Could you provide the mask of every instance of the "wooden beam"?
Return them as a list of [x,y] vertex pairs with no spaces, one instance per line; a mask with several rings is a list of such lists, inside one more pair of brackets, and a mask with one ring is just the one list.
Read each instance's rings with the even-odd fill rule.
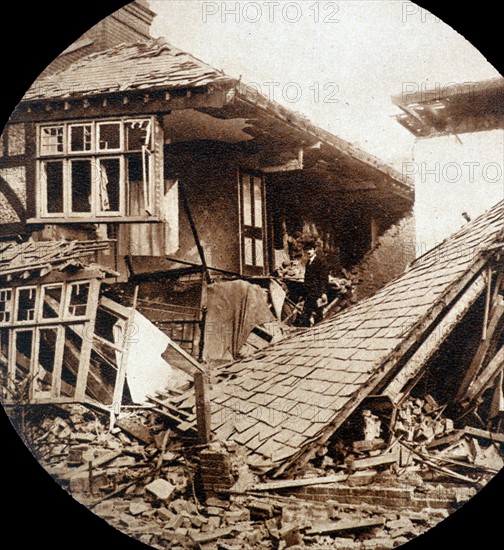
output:
[[473,401],[484,391],[504,366],[504,345],[496,354],[476,379],[472,383],[463,397],[462,405],[467,406]]
[[188,372],[192,373],[199,372],[204,373],[205,371],[204,367],[193,357],[174,341],[170,340],[169,347],[173,348],[176,351],[194,367],[194,370]]
[[[350,480],[369,477],[369,473],[366,472],[362,473],[351,474],[345,473],[314,477],[310,478],[305,478],[290,480],[282,480],[257,484],[250,487],[250,491],[271,491],[316,485],[341,483]],[[375,471],[372,475],[376,475]]]
[[65,342],[65,330],[64,326],[57,326],[57,337],[55,350],[52,385],[51,390],[51,397],[56,399],[61,397],[62,383],[62,375],[63,361]]
[[406,385],[411,384],[412,380],[417,377],[419,373],[427,362],[440,347],[484,290],[486,283],[486,274],[482,273],[466,291],[453,305],[446,315],[443,317],[402,369],[398,373],[382,393],[393,400],[397,400]]
[[195,392],[196,412],[197,421],[198,441],[199,444],[204,445],[210,443],[211,439],[211,409],[208,391],[208,383],[206,374],[199,371],[194,373]]
[[[207,94],[205,90],[189,95],[173,91],[168,96],[162,91],[152,93],[148,103],[144,102],[145,92],[114,93],[98,95],[88,98],[85,105],[83,101],[71,103],[62,99],[47,100],[42,98],[28,102],[21,102],[11,116],[10,122],[45,122],[53,120],[66,120],[80,118],[96,118],[108,116],[131,116],[164,113],[168,113],[174,110],[209,108],[221,108],[228,104],[232,98],[227,93],[234,84],[228,82],[215,87],[213,92]],[[46,106],[50,106],[50,111],[46,110]],[[108,100],[104,106],[104,99]]]
[[200,240],[194,219],[190,208],[186,191],[184,183],[180,179],[179,184],[179,188],[185,212],[188,219],[198,252],[200,257],[201,263],[205,273],[205,277],[208,284],[212,282],[211,278],[206,261],[204,250]]
[[292,159],[280,165],[268,166],[261,166],[260,169],[262,172],[268,174],[275,173],[292,171],[303,170],[304,164],[304,152],[303,148],[299,148],[297,155],[297,158]]
[[91,319],[85,324],[82,337],[82,346],[80,352],[79,364],[78,368],[76,384],[75,395],[76,400],[84,400],[86,392],[93,342],[93,336],[95,328],[95,322],[99,300],[100,286],[100,281],[96,279],[90,280],[89,293],[89,297],[87,307],[87,313]]
[[492,442],[495,442],[503,444],[504,442],[504,434],[500,434],[492,432],[471,427],[464,427],[465,434],[471,436],[488,440]]
[[465,375],[456,397],[457,402],[463,400],[469,387],[481,368],[484,362],[491,345],[494,333],[504,314],[504,304],[501,299],[494,308],[486,333],[486,339],[482,340]]
[[367,458],[357,459],[350,462],[349,467],[352,470],[362,470],[370,468],[374,468],[378,466],[384,465],[388,465],[396,463],[399,461],[399,449],[396,449],[392,452],[386,453],[380,454],[382,455]]
[[484,316],[482,336],[481,338],[483,341],[487,339],[487,335],[488,321],[490,312],[492,283],[492,271],[490,265],[487,269],[488,274],[487,283],[487,290],[486,294]]
[[331,523],[318,524],[314,523],[306,532],[306,535],[311,536],[320,535],[339,534],[357,531],[364,529],[369,529],[384,526],[385,520],[381,518],[373,518],[371,519],[344,519]]

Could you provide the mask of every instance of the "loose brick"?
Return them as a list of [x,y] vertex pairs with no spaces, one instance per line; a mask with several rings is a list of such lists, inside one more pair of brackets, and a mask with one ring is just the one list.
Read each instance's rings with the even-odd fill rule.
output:
[[132,502],[129,507],[129,511],[133,516],[137,516],[142,514],[150,509],[151,508],[144,503],[142,502]]

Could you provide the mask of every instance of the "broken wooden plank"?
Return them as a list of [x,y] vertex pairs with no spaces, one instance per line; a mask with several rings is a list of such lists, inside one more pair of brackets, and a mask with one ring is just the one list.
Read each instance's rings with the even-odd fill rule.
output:
[[504,345],[496,354],[489,363],[479,375],[471,384],[461,404],[467,405],[473,401],[486,389],[493,378],[497,376],[504,364]]
[[153,436],[149,429],[144,425],[140,423],[137,419],[133,418],[123,418],[116,421],[116,426],[125,432],[147,445],[150,445],[154,440]]
[[310,536],[319,535],[325,535],[356,531],[366,529],[383,526],[386,521],[382,518],[369,518],[371,519],[347,520],[342,520],[335,522],[314,525],[306,531],[306,535]]
[[348,467],[353,470],[360,470],[364,469],[373,468],[380,466],[398,463],[400,455],[398,447],[393,452],[387,453],[374,457],[353,460],[348,463]]
[[357,452],[367,452],[380,449],[385,446],[385,440],[378,438],[371,440],[353,441],[353,450]]
[[152,409],[159,414],[168,418],[176,423],[175,428],[180,431],[185,432],[192,429],[197,430],[194,424],[184,421],[171,414],[165,410],[157,408]]
[[484,439],[488,440],[492,442],[500,443],[504,443],[504,434],[500,434],[480,429],[467,426],[464,429],[465,434],[475,437]]
[[504,303],[498,303],[494,309],[490,321],[486,330],[485,339],[482,340],[465,375],[456,397],[459,402],[464,398],[469,388],[479,371],[486,357],[492,342],[492,338],[499,323],[504,314]]
[[434,457],[436,461],[444,462],[451,465],[458,466],[462,468],[466,468],[470,470],[475,470],[479,471],[494,474],[498,474],[499,470],[482,464],[470,463],[459,460],[454,459],[446,456],[438,456]]
[[473,484],[475,481],[474,479],[464,476],[453,471],[440,465],[435,456],[426,455],[414,449],[408,445],[401,441],[401,443],[404,447],[421,459],[423,463],[432,469],[455,479],[469,483]]
[[453,432],[440,438],[434,440],[426,444],[427,449],[439,447],[443,445],[449,445],[460,440],[464,434],[464,430],[457,430]]
[[123,454],[122,451],[112,451],[107,453],[101,457],[94,460],[82,466],[75,468],[69,469],[66,473],[62,473],[58,477],[62,480],[69,480],[73,477],[84,472],[103,466],[119,457]]
[[254,485],[249,489],[252,491],[270,491],[315,485],[338,483],[359,477],[366,477],[370,474],[366,472],[361,472],[351,475],[347,473],[336,474],[327,476],[323,476],[291,480],[282,480],[278,481],[261,483]]

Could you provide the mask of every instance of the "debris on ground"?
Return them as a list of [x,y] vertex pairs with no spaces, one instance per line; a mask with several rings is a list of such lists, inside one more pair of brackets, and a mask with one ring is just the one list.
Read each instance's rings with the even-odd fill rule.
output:
[[119,530],[154,548],[165,549],[240,549],[333,548],[353,550],[393,549],[421,534],[466,502],[504,464],[501,454],[502,436],[468,426],[455,428],[451,420],[443,416],[443,409],[429,396],[424,399],[407,398],[397,410],[387,438],[383,419],[366,408],[360,414],[363,421],[362,438],[350,443],[338,461],[333,442],[307,468],[302,477],[272,480],[250,473],[242,447],[232,442],[215,442],[200,446],[167,415],[165,406],[125,410],[111,431],[107,416],[100,411],[76,404],[44,408],[44,416],[33,416],[27,411],[23,418],[32,450],[51,474],[80,502]]

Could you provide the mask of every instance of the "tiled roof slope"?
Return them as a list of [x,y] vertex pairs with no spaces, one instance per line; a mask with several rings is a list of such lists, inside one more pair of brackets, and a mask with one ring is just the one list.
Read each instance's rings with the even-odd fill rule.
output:
[[331,424],[344,414],[343,408],[363,390],[373,385],[373,375],[384,369],[393,369],[394,361],[387,360],[400,344],[443,298],[446,292],[459,282],[482,256],[478,253],[499,239],[504,227],[504,200],[412,264],[409,270],[370,298],[314,327],[271,346],[264,354],[240,361],[226,368],[230,378],[214,387],[211,394],[212,410],[212,430],[217,438],[235,441],[247,448],[250,463],[267,470],[294,459]]
[[105,93],[135,91],[146,89],[177,89],[203,86],[219,80],[230,80],[220,72],[189,54],[176,49],[162,39],[128,45],[123,44],[107,50],[89,55],[74,63],[69,67],[48,77],[39,79],[32,85],[23,98],[24,101],[43,99],[64,99]]
[[150,91],[186,89],[221,83],[232,88],[239,97],[283,121],[311,134],[316,139],[325,141],[344,154],[354,158],[384,173],[397,182],[406,186],[407,193],[412,193],[413,182],[409,177],[386,165],[379,159],[365,152],[355,145],[335,136],[311,123],[308,119],[263,96],[256,89],[226,75],[188,53],[178,50],[163,39],[159,38],[131,45],[122,44],[104,51],[88,55],[62,70],[49,76],[39,78],[30,88],[23,98],[23,102],[50,101],[60,101],[119,92]]

